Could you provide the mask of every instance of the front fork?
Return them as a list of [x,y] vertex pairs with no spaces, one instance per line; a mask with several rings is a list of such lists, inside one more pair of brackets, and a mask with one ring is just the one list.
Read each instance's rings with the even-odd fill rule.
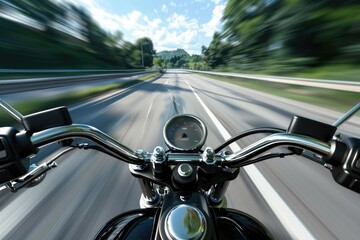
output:
[[[139,178],[138,179],[142,192],[140,200],[140,208],[151,208],[158,207],[166,190],[160,186],[155,190],[151,182],[145,179]],[[210,189],[208,196],[209,202],[212,207],[217,208],[227,208],[227,202],[225,194],[229,185],[230,181],[227,181],[222,183],[216,184],[214,188]]]
[[154,189],[152,185],[148,180],[140,178],[138,178],[139,183],[142,191],[142,194],[140,198],[140,207],[143,208],[151,208],[158,207],[160,203],[162,198],[160,192]]
[[225,182],[217,184],[216,184],[214,188],[210,189],[209,194],[208,192],[208,197],[210,205],[215,208],[225,208],[227,207],[227,203],[226,199],[225,194],[229,185],[230,181],[225,181]]
[[[166,190],[160,187],[155,190],[150,182],[146,179],[138,178],[139,183],[142,191],[142,194],[140,200],[140,208],[151,208],[158,207]],[[217,208],[227,208],[227,201],[225,195],[230,182],[231,181],[227,181],[222,183],[216,184],[214,188],[210,189],[208,196],[209,202],[212,207]]]

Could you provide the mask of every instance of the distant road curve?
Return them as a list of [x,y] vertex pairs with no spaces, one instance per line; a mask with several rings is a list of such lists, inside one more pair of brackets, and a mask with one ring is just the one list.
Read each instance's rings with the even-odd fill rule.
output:
[[222,72],[196,71],[198,70],[187,70],[187,71],[207,74],[212,75],[224,76],[235,77],[250,79],[275,82],[282,83],[314,87],[330,89],[340,90],[352,92],[360,92],[360,82],[352,81],[331,80],[321,79],[298,78],[290,77],[271,76],[259,75],[245,74]]

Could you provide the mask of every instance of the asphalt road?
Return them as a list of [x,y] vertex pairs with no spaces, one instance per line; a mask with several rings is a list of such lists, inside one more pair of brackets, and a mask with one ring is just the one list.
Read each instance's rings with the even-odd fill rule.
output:
[[[158,145],[165,147],[162,136],[162,127],[169,118],[178,113],[191,113],[203,119],[209,130],[207,146],[217,147],[223,140],[221,133],[194,93],[195,92],[231,135],[253,127],[266,126],[286,128],[290,121],[292,115],[296,114],[329,123],[333,122],[341,115],[339,113],[306,104],[280,98],[209,79],[192,74],[178,71],[169,71],[164,76],[156,80],[140,84],[77,106],[72,106],[72,114],[74,122],[90,124],[106,132],[124,144],[135,150],[140,148],[149,151]],[[0,191],[0,239],[91,239],[106,221],[127,210],[138,208],[140,189],[135,179],[130,175],[127,165],[103,154],[89,150],[74,152],[58,161],[59,167],[48,174],[44,182],[34,188],[22,190],[15,194],[4,191]],[[358,239],[360,235],[360,196],[336,184],[328,170],[317,164],[300,157],[291,157],[284,159],[276,159],[256,164],[257,168],[314,239]],[[275,199],[266,199],[253,181],[246,168],[230,185],[227,196],[229,206],[249,213],[265,224],[276,239],[306,239],[301,231],[296,236],[284,227],[278,217],[285,211],[274,210],[269,203]],[[340,128],[343,133],[360,135],[358,118]],[[238,143],[242,147],[256,139],[250,138]]]

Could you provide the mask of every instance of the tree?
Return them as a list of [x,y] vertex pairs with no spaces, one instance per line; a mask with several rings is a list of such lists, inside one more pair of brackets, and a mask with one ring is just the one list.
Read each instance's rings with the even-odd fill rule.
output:
[[186,62],[186,60],[182,58],[179,59],[179,61],[178,59],[174,65],[174,67],[179,68],[181,68]]
[[153,59],[153,66],[163,67],[161,66],[163,66],[163,62],[162,62],[161,58],[155,57]]
[[171,62],[168,62],[166,66],[168,68],[173,68],[174,66],[175,65]]
[[221,65],[225,65],[235,68],[250,70],[262,68],[270,64],[279,63],[282,68],[286,65],[290,66],[291,59],[296,60],[297,66],[304,67],[323,65],[334,61],[338,62],[342,61],[360,63],[360,48],[358,42],[360,35],[360,8],[357,1],[353,0],[338,1],[334,0],[320,0],[316,1],[308,0],[255,0],[228,0],[223,15],[223,29],[214,35],[210,45],[201,49],[206,62],[212,67],[217,67]]
[[204,45],[201,47],[201,54],[204,55],[207,49]]
[[226,42],[224,42],[222,37],[219,32],[215,32],[213,36],[213,38],[209,46],[204,52],[205,61],[209,66],[213,68],[220,65],[225,63],[228,50],[229,49]]
[[[136,49],[142,50],[143,51],[144,61],[144,66],[147,67],[151,67],[153,63],[153,57],[155,56],[156,52],[154,48],[153,43],[151,39],[147,37],[142,37],[144,38],[137,39],[134,45],[135,45]],[[140,58],[138,60],[140,65],[142,64],[142,60],[141,55]]]
[[7,0],[0,3],[0,8],[5,12],[14,12],[27,17],[27,21],[17,22],[11,19],[1,18],[0,25],[0,45],[2,46],[0,64],[0,68],[112,68],[130,68],[141,67],[142,57],[141,46],[144,42],[143,49],[145,66],[151,66],[153,62],[153,57],[156,52],[150,39],[146,37],[138,40],[135,44],[124,41],[121,31],[110,33],[101,28],[88,12],[82,8],[70,3],[50,0]]

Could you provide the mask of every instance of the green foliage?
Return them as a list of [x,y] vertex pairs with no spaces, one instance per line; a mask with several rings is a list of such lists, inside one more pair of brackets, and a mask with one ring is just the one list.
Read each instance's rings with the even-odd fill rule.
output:
[[155,57],[153,59],[153,66],[158,67],[163,67],[163,60],[162,62],[161,58]]
[[183,67],[184,64],[188,62],[183,58],[179,58],[181,59],[177,60],[174,66],[177,68],[179,68]]
[[176,56],[172,57],[169,59],[165,59],[164,62],[164,66],[167,68],[184,68],[194,70],[209,70],[211,69],[203,59],[203,56],[194,54],[195,55],[189,56],[182,56],[184,57]]
[[203,48],[202,50],[204,53],[206,63],[211,67],[215,67],[225,63],[226,57],[228,53],[229,47],[226,43],[222,41],[221,36],[217,31],[214,35],[212,40],[208,48],[206,49]]
[[121,32],[116,32],[112,34],[105,31],[93,20],[88,12],[81,8],[70,3],[61,3],[57,1],[45,0],[21,1],[23,0],[8,0],[1,3],[1,11],[20,19],[19,21],[12,21],[0,16],[0,47],[1,51],[0,68],[75,68],[82,69],[89,68],[100,69],[137,68],[142,67],[141,44],[147,44],[142,46],[144,51],[144,67],[151,67],[155,53],[151,39],[147,38],[138,39],[134,44],[124,41]]
[[334,64],[347,64],[355,66],[360,64],[360,46],[358,42],[360,38],[360,2],[352,0],[339,1],[331,0],[320,0],[316,1],[308,0],[256,0],[229,0],[224,10],[223,20],[223,29],[214,35],[209,47],[201,47],[205,62],[212,68],[235,69],[242,71],[280,72],[285,73],[295,72],[299,70]]
[[[195,54],[190,56],[185,50],[181,49],[176,49],[178,50],[168,51],[164,51],[157,53],[157,56],[162,60],[165,67],[168,68],[183,68],[195,70],[209,70],[211,69],[208,65],[204,60],[204,56]],[[203,46],[202,46],[203,55],[207,47]]]
[[151,39],[147,37],[145,37],[137,40],[134,45],[135,45],[135,49],[140,49],[140,57],[137,58],[136,61],[140,61],[141,65],[145,67],[151,67],[153,63],[153,57],[156,53]]
[[174,64],[171,62],[169,62],[166,64],[166,68],[174,68]]
[[189,54],[183,49],[175,49],[177,50],[167,51],[162,51],[158,53],[157,52],[157,56],[161,58],[163,60],[170,60],[171,58],[178,57],[189,56]]

